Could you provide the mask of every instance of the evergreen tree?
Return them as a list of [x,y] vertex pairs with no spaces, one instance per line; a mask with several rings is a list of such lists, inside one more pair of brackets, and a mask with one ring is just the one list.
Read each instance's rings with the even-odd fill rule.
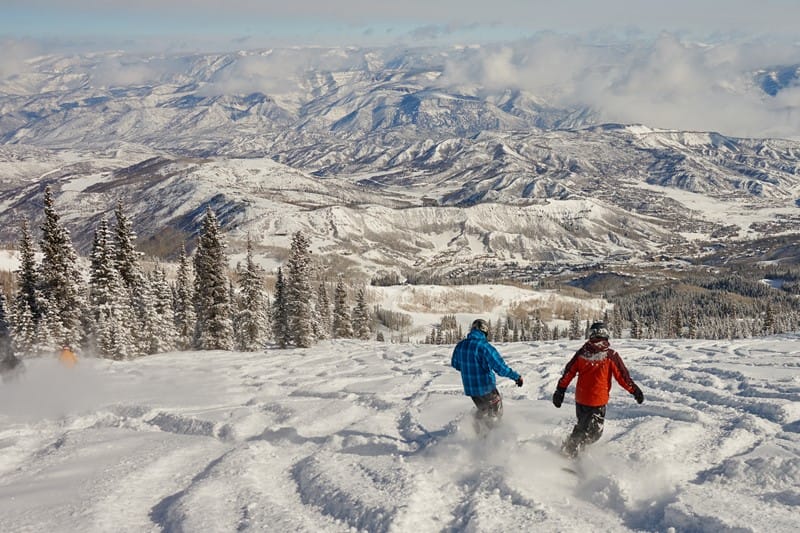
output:
[[671,318],[669,333],[671,337],[677,338],[681,338],[683,335],[683,317],[681,309],[677,308],[673,312]]
[[[76,348],[83,337],[82,320],[85,310],[83,282],[77,262],[77,255],[72,244],[68,230],[63,225],[55,208],[50,186],[45,189],[44,205],[45,209],[45,218],[42,228],[43,233],[40,245],[43,256],[40,266],[40,283],[42,295],[48,302],[46,312],[51,314],[47,318],[49,334],[53,335],[53,339],[43,336],[39,337],[46,342],[56,341],[51,349],[56,350],[59,344],[67,344]],[[49,349],[42,345],[41,349]]]
[[692,310],[689,315],[687,338],[694,339],[699,338],[699,318],[696,311]]
[[569,327],[568,334],[570,340],[576,340],[582,338],[581,331],[581,323],[580,319],[579,310],[576,308],[573,313],[570,323]]
[[771,304],[767,303],[764,313],[763,318],[761,329],[761,335],[770,335],[776,332],[776,322],[775,313]]
[[189,349],[193,345],[196,317],[193,301],[194,299],[191,275],[191,266],[187,258],[185,250],[185,246],[182,246],[180,254],[176,280],[174,289],[173,312],[176,334],[177,334],[176,345],[178,349],[185,350]]
[[11,326],[9,318],[9,314],[5,294],[0,290],[0,362],[12,353]]
[[172,304],[172,295],[165,271],[157,265],[146,277],[147,292],[150,300],[147,307],[149,311],[148,317],[147,328],[151,335],[151,340],[147,347],[147,353],[152,354],[169,352],[177,349],[177,331],[175,327],[175,319]]
[[16,308],[16,306],[25,300],[15,298],[14,303],[15,307],[11,310],[12,320],[11,328],[12,350],[15,354],[22,355],[32,354],[36,336],[36,326],[29,307],[26,304]]
[[60,347],[65,344],[64,339],[67,337],[64,326],[52,304],[49,298],[40,292],[37,296],[37,300],[41,313],[41,317],[35,329],[32,345],[29,353],[39,356],[44,356],[51,355],[58,351]]
[[435,328],[435,337],[434,344],[438,345],[442,345],[444,342],[444,340],[441,328]]
[[313,333],[314,328],[313,319],[313,296],[310,277],[311,269],[309,242],[302,232],[297,231],[293,236],[290,254],[287,267],[286,296],[289,324],[294,346],[306,348],[311,346],[314,342]]
[[15,271],[17,288],[10,306],[12,347],[13,352],[20,355],[31,354],[35,345],[37,325],[41,317],[41,310],[38,298],[41,293],[39,289],[41,284],[39,280],[34,247],[27,222],[23,221],[20,228],[20,239],[19,243],[20,259],[20,267]]
[[240,282],[241,294],[236,321],[237,340],[238,348],[245,351],[254,351],[262,348],[266,339],[269,326],[269,318],[267,314],[266,296],[262,270],[255,262],[253,258],[252,241],[248,234],[247,245],[247,255],[244,269],[240,273]]
[[274,301],[272,307],[272,323],[273,337],[275,341],[280,348],[284,348],[289,345],[292,341],[287,300],[287,292],[286,285],[282,271],[282,268],[278,268],[275,289]]
[[107,221],[102,217],[95,233],[91,254],[91,261],[89,277],[89,309],[87,327],[90,348],[100,356],[120,360],[135,356],[138,351],[135,345],[131,329],[135,324],[129,293],[125,287],[116,266],[116,256]]
[[114,246],[116,258],[115,263],[124,285],[128,290],[135,315],[136,325],[133,329],[138,355],[152,353],[154,340],[151,334],[155,321],[154,301],[144,273],[140,264],[140,258],[142,254],[135,249],[136,235],[132,228],[132,224],[124,213],[122,203],[118,202],[115,208],[116,225],[114,231]]
[[436,342],[436,338],[437,328],[434,326],[432,326],[430,331],[426,336],[425,340],[425,344],[435,344]]
[[630,336],[633,339],[638,339],[642,338],[642,327],[638,316],[634,315],[631,321]]
[[[369,310],[366,301],[365,292],[363,288],[358,290],[356,300],[356,304],[352,311],[352,321],[353,333],[356,338],[363,340],[368,340],[371,335]],[[438,332],[441,336],[441,327]],[[437,342],[437,344],[441,344],[441,342]]]
[[622,338],[623,318],[620,311],[618,306],[614,306],[613,315],[612,321],[609,327],[611,333],[614,338]]
[[332,334],[332,319],[330,302],[324,282],[321,282],[318,288],[315,310],[318,326],[316,336],[319,339],[328,339]]
[[144,281],[144,275],[141,268],[139,259],[141,254],[135,250],[135,244],[136,234],[133,232],[131,224],[124,212],[122,203],[118,201],[115,211],[116,224],[114,235],[114,240],[116,259],[116,266],[125,285],[130,291],[136,291]]
[[40,310],[37,301],[37,291],[40,284],[35,257],[34,245],[32,240],[27,221],[23,220],[21,224],[20,231],[19,252],[20,250],[20,264],[19,268],[16,272],[18,292],[16,297],[24,300],[13,306],[20,311],[26,306],[33,321],[34,327],[40,316]]
[[224,245],[216,217],[209,206],[205,214],[194,260],[195,279],[194,284],[194,297],[196,317],[195,344],[197,348],[207,350],[215,349],[228,350],[233,349],[233,331],[226,270],[226,257],[224,251]]
[[350,314],[348,310],[347,299],[347,293],[344,284],[343,278],[339,276],[335,290],[334,295],[333,324],[333,338],[353,338],[353,331]]

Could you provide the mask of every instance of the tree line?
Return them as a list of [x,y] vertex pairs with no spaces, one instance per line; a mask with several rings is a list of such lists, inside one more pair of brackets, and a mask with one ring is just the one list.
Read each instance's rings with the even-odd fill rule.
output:
[[[375,323],[406,334],[414,326],[410,315],[368,306],[364,289],[358,289],[352,306],[343,276],[332,276],[312,260],[307,237],[301,232],[293,234],[287,262],[278,268],[272,297],[266,292],[266,274],[253,258],[253,244],[248,235],[246,260],[230,273],[225,244],[214,210],[207,206],[192,259],[181,249],[174,281],[168,281],[166,270],[157,264],[146,272],[135,246],[136,236],[120,202],[115,206],[113,226],[105,216],[98,221],[89,257],[88,273],[83,273],[69,234],[55,207],[50,187],[44,190],[44,218],[37,250],[27,221],[21,221],[19,245],[20,262],[10,300],[0,291],[0,360],[9,353],[24,357],[51,354],[66,345],[106,358],[125,359],[174,350],[258,350],[272,344],[280,348],[309,347],[322,338],[372,338]],[[602,317],[615,337],[648,338],[738,338],[794,331],[800,326],[800,304],[794,292],[800,275],[786,270],[781,291],[737,272],[694,279],[671,285],[655,285],[635,293],[615,296]],[[588,327],[575,310],[567,326],[547,325],[536,310],[523,317],[509,315],[491,323],[490,339],[499,343],[583,338]],[[433,344],[454,344],[465,335],[454,315],[444,315],[422,341]]]
[[217,218],[207,206],[192,260],[182,246],[174,281],[168,281],[166,270],[158,264],[146,272],[135,246],[136,236],[120,202],[115,206],[113,226],[105,216],[98,221],[90,251],[88,273],[83,273],[69,233],[55,207],[51,187],[44,190],[44,217],[37,249],[27,221],[21,221],[19,242],[20,266],[14,273],[16,283],[9,300],[0,290],[0,358],[12,354],[23,357],[52,354],[64,345],[103,357],[120,360],[175,350],[261,350],[271,341],[279,347],[308,347],[321,338],[370,338],[372,317],[363,289],[358,290],[355,304],[351,309],[345,283],[340,275],[335,286],[333,302],[328,298],[328,283],[311,258],[308,239],[299,231],[293,235],[288,263],[278,269],[273,298],[266,291],[266,274],[253,258],[253,244],[248,235],[246,260],[235,269],[236,284],[229,271],[224,241]]

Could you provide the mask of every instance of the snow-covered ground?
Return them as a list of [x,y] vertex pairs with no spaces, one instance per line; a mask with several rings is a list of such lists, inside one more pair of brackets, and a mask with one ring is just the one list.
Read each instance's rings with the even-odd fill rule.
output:
[[481,440],[471,430],[471,401],[461,393],[458,373],[448,366],[452,347],[329,340],[307,350],[270,350],[260,353],[193,352],[164,354],[126,363],[84,358],[74,369],[63,368],[53,359],[27,360],[27,372],[16,381],[0,384],[0,530],[11,532],[80,532],[387,531],[420,533],[432,531],[704,531],[796,532],[800,524],[800,360],[797,355],[798,336],[732,341],[614,341],[646,396],[641,406],[619,387],[614,386],[604,435],[576,465],[577,475],[561,470],[565,462],[554,451],[573,425],[573,385],[561,410],[553,407],[549,400],[563,365],[580,343],[571,341],[498,345],[506,360],[526,378],[523,389],[501,379],[506,414],[502,427]]

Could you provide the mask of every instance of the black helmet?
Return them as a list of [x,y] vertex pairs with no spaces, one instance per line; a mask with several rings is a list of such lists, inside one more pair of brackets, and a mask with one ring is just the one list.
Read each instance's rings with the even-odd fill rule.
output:
[[605,339],[609,339],[610,335],[605,323],[601,321],[602,322],[594,322],[591,326],[589,332],[589,338],[592,339],[598,338]]
[[471,329],[474,330],[478,330],[482,332],[488,336],[489,330],[489,324],[486,320],[482,319],[477,319],[472,322]]

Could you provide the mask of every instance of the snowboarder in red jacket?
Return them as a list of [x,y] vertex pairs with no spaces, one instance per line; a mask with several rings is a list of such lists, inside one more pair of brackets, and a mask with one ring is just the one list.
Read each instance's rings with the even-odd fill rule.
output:
[[587,445],[596,442],[602,435],[612,376],[625,389],[634,396],[637,403],[641,404],[644,399],[642,391],[633,381],[619,354],[609,346],[609,332],[603,322],[596,322],[590,327],[589,338],[570,360],[565,367],[552,399],[554,405],[559,409],[562,404],[566,390],[574,377],[578,376],[575,395],[577,422],[572,432],[564,444],[562,450],[567,456],[574,457]]

